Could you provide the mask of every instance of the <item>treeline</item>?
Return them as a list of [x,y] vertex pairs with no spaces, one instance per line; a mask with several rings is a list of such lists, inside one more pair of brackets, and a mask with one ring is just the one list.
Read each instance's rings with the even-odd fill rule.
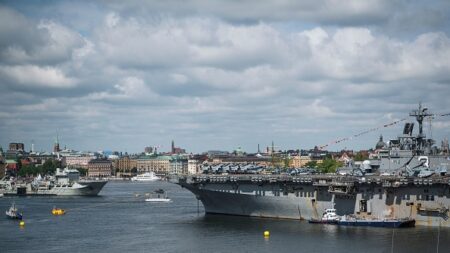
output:
[[312,168],[314,168],[318,170],[322,173],[335,173],[337,169],[338,168],[343,166],[343,163],[335,160],[330,157],[328,157],[324,159],[322,163],[318,163],[315,161],[311,161],[305,164],[305,167]]
[[54,174],[57,168],[61,165],[59,161],[51,159],[47,160],[46,160],[42,166],[36,166],[33,164],[21,165],[18,174],[20,176],[35,176],[39,174],[44,175],[50,174]]
[[[59,161],[55,160],[49,159],[41,166],[36,166],[32,164],[24,165],[22,165],[18,173],[18,175],[22,177],[27,176],[37,176],[38,174],[43,175],[51,175],[55,174],[56,170],[56,168],[61,168],[61,164]],[[81,176],[86,176],[87,174],[87,169],[83,168],[74,168],[79,171]]]

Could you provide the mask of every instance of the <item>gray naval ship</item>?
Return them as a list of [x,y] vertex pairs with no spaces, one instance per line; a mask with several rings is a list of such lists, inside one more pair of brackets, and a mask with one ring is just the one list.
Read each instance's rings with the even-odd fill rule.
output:
[[366,161],[359,167],[352,166],[346,175],[315,174],[297,175],[227,174],[223,175],[201,174],[176,178],[175,182],[193,193],[203,203],[206,213],[305,220],[321,218],[326,209],[335,207],[338,215],[354,215],[365,218],[408,218],[416,220],[416,225],[450,227],[449,215],[450,199],[450,176],[447,172],[450,164],[448,145],[438,148],[432,139],[427,139],[423,131],[423,119],[433,115],[420,105],[418,109],[409,114],[417,120],[419,130],[417,134],[413,134],[414,123],[406,123],[402,135],[386,144],[382,142],[377,144],[377,155]]
[[39,176],[35,178],[32,182],[25,182],[13,180],[0,180],[0,193],[5,195],[32,196],[50,196],[54,195],[59,196],[97,196],[107,182],[106,180],[80,180],[80,174],[78,170],[66,168],[63,169],[57,168],[56,172],[54,177],[42,178]]

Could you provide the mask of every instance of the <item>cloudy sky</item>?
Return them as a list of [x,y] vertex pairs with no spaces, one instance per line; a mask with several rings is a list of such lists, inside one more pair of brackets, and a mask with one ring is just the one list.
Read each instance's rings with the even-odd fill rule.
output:
[[[284,0],[207,1],[197,0],[161,1],[130,1],[0,1],[0,145],[6,147],[9,142],[24,142],[28,150],[32,141],[38,150],[50,150],[57,131],[62,146],[79,150],[116,150],[132,152],[142,151],[145,146],[162,146],[161,150],[169,150],[171,140],[192,153],[214,149],[229,150],[239,147],[254,153],[259,143],[263,148],[273,141],[279,149],[312,148],[403,118],[421,102],[437,114],[450,112],[450,1],[379,0],[316,0],[312,1]],[[372,148],[381,133],[389,140],[402,131],[402,124],[389,128],[383,128],[349,141],[330,146],[329,150]],[[431,127],[433,137],[439,140],[450,137],[450,117],[435,117]],[[431,134],[428,120],[425,133]]]

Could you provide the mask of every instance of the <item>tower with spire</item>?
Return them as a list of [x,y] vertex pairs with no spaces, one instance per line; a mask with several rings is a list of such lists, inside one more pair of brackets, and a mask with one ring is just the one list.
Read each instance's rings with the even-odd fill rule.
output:
[[56,153],[62,150],[60,150],[59,142],[59,138],[58,133],[57,133],[53,149],[53,152]]

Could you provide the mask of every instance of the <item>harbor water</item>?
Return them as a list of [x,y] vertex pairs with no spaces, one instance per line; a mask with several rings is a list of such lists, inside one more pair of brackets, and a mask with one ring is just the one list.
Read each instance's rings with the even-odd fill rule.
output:
[[[164,182],[126,182],[119,181],[108,183],[97,197],[0,197],[0,209],[3,214],[0,220],[0,252],[224,252],[406,252],[447,252],[450,247],[450,228],[420,227],[402,229],[395,229],[360,227],[341,227],[333,225],[317,225],[302,221],[255,218],[215,215],[205,215],[201,203],[198,203],[193,194],[177,185]],[[145,194],[162,188],[173,201],[168,203],[159,203],[145,202]],[[24,216],[25,225],[21,228],[18,221],[7,219],[4,213],[10,206],[13,201]],[[54,207],[63,208],[68,212],[61,216],[53,216],[50,211]],[[263,236],[264,231],[270,231],[270,237]]]

